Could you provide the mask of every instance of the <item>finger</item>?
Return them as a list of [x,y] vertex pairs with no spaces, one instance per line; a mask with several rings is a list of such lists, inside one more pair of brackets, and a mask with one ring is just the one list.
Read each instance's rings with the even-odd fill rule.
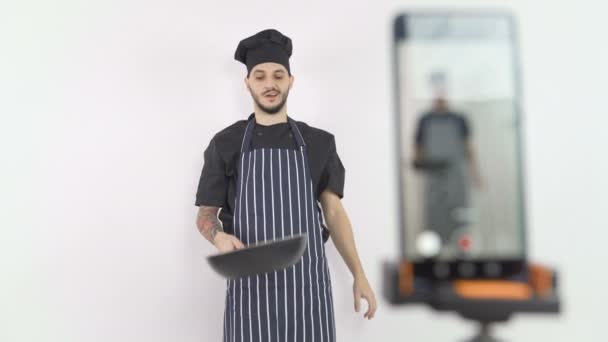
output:
[[377,301],[374,295],[373,299],[372,304],[373,302],[373,310],[372,312],[371,317],[372,319],[375,315],[377,311],[378,306]]
[[377,303],[375,298],[372,298],[370,305],[370,311],[369,318],[370,320],[374,317],[377,310]]
[[232,241],[233,241],[233,245],[238,249],[240,249],[245,248],[244,244],[237,238],[235,236]]
[[358,312],[360,311],[360,303],[361,297],[360,293],[356,292],[355,291],[354,300],[355,311]]
[[235,249],[233,245],[230,243],[222,243],[217,246],[218,250],[223,253],[229,252]]
[[365,317],[371,320],[373,317],[375,313],[377,306],[377,304],[374,296],[366,293],[367,294],[363,294],[363,296],[366,300],[368,305],[368,309],[364,317]]
[[371,304],[367,294],[362,294],[362,297],[365,298],[365,299],[367,303],[367,309],[364,315],[364,318],[368,318],[368,320],[371,313]]

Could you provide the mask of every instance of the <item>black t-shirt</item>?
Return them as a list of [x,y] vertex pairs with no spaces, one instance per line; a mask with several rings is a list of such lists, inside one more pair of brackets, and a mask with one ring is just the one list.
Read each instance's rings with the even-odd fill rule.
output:
[[432,112],[433,111],[425,113],[419,120],[416,131],[416,135],[415,140],[417,144],[421,144],[425,141],[425,137],[427,134],[427,128],[433,120],[440,121],[448,121],[453,122],[454,125],[458,127],[461,136],[463,140],[467,138],[471,135],[470,128],[467,120],[463,115],[451,112],[442,113]]
[[[232,232],[232,223],[236,192],[237,163],[239,158],[247,120],[241,120],[222,130],[213,137],[204,153],[204,163],[196,195],[195,206],[211,206],[222,207],[219,216],[225,231]],[[308,159],[310,163],[310,169],[317,202],[323,190],[330,190],[342,198],[344,186],[345,170],[337,153],[334,135],[320,129],[312,127],[303,122],[296,121],[297,126],[301,133],[307,146]],[[252,139],[252,148],[278,148],[297,149],[297,143],[288,122],[266,126],[255,124]]]

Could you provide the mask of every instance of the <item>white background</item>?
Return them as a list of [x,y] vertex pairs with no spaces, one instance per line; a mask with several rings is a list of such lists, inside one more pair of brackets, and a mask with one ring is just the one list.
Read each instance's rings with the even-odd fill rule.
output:
[[[373,1],[223,1],[69,1],[24,1],[0,2],[0,341],[59,341],[63,342],[124,341],[220,341],[225,283],[211,271],[203,259],[214,251],[195,229],[193,201],[205,147],[215,132],[250,113],[252,106],[243,84],[244,67],[232,59],[238,40],[272,26],[294,39],[292,66],[296,79],[289,103],[289,115],[334,133],[347,173],[345,205],[353,222],[362,261],[380,298],[380,261],[397,255],[392,109],[391,20],[401,10],[414,8],[511,9],[519,21],[523,71],[530,255],[533,259],[559,268],[565,312],[559,317],[519,316],[496,332],[507,340],[606,341],[608,334],[602,325],[606,302],[606,213],[608,122],[603,101],[608,81],[605,6],[602,1]],[[393,308],[381,299],[377,317],[370,323],[352,312],[351,278],[332,244],[328,244],[335,294],[339,341],[458,341],[472,333],[472,325],[451,314],[436,314],[422,307]]]

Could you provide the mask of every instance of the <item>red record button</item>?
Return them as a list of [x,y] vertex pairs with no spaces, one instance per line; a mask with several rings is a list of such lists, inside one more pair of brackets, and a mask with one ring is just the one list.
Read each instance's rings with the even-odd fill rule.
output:
[[459,239],[458,244],[461,249],[461,250],[466,251],[470,250],[470,249],[472,245],[472,240],[470,236],[466,235],[462,235]]

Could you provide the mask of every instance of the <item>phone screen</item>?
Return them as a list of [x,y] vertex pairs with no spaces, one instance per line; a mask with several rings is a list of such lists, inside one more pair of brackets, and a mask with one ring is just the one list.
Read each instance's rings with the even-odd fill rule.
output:
[[513,22],[509,15],[491,14],[442,14],[420,13],[399,16],[395,23],[395,76],[396,80],[401,224],[403,253],[410,260],[417,261],[430,259],[447,261],[462,260],[484,261],[491,260],[522,260],[525,256],[525,225],[519,101],[518,96],[518,71]]

